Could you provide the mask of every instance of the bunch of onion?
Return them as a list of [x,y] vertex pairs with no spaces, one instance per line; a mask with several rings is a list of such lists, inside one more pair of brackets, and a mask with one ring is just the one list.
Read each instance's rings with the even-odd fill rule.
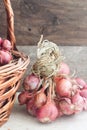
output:
[[33,108],[37,109],[39,107],[46,101],[46,96],[44,92],[46,88],[44,84],[43,86],[43,82],[42,79],[41,79],[35,75],[33,74],[29,74],[31,75],[27,75],[24,80],[23,83],[24,90],[18,95],[18,100],[20,104],[20,105],[24,105],[25,103],[28,112],[30,113],[28,114],[35,115],[34,113],[36,112],[33,112]]
[[53,121],[58,117],[59,113],[58,109],[55,102],[54,101],[53,97],[52,96],[52,86],[53,88],[52,83],[52,79],[48,79],[49,86],[48,87],[47,98],[46,103],[38,108],[36,112],[36,116],[39,121],[43,123],[52,122]]
[[40,122],[45,123],[54,121],[58,116],[59,114],[58,109],[54,100],[52,89],[52,79],[43,79],[45,80],[41,83],[43,84],[38,85],[40,86],[36,88],[39,88],[34,90],[30,91],[32,90],[27,90],[27,91],[25,90],[18,95],[18,99],[20,104],[23,105],[25,104],[26,105],[26,109],[30,115],[35,116],[36,116],[36,117]]
[[[73,114],[78,113],[84,110],[87,110],[87,89],[86,84],[84,80],[80,78],[75,78],[75,79],[63,76],[64,77],[59,78],[61,77],[58,77],[54,78],[55,86],[56,98],[58,106],[62,112],[62,113],[66,115],[70,115]],[[76,80],[79,79],[79,82]]]
[[48,41],[49,40],[44,40],[42,43],[42,36],[38,44],[37,55],[37,59],[35,63],[32,67],[31,71],[32,73],[26,76],[23,82],[24,91],[19,94],[18,99],[20,104],[23,105],[25,104],[26,105],[26,109],[29,114],[35,116],[40,122],[44,123],[51,122],[64,115],[73,115],[87,109],[87,85],[85,81],[79,77],[75,78],[71,76],[70,75],[70,69],[68,65],[62,60],[64,59],[59,50],[59,49],[56,44],[53,43]]
[[38,120],[43,123],[51,122],[63,115],[72,115],[80,112],[84,110],[87,110],[87,86],[84,80],[80,78],[71,78],[67,75],[63,73],[59,74],[50,78],[41,78],[33,74],[28,75],[24,80],[23,87],[24,85],[24,91],[19,94],[18,99],[21,105],[26,105],[26,109],[30,115],[36,116]]

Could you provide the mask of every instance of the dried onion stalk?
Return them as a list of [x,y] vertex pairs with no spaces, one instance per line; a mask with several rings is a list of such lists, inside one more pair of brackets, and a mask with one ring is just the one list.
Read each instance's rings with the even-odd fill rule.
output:
[[59,47],[54,43],[47,40],[42,41],[43,37],[43,35],[41,35],[41,38],[38,44],[37,55],[37,59],[35,63],[32,67],[32,71],[34,74],[39,76],[40,77],[50,77],[57,74],[59,70],[60,66],[61,63],[64,57],[62,56],[59,50]]

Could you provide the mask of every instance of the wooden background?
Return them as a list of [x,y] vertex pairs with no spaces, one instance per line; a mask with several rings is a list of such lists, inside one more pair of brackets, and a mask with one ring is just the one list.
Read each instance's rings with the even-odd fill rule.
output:
[[[17,45],[36,45],[39,39],[41,34],[44,34],[44,38],[52,41],[58,44],[59,45],[87,45],[87,0],[11,0],[11,1],[15,16],[15,33],[17,41]],[[5,37],[6,33],[6,17],[4,8],[3,4],[3,0],[0,0],[0,35],[1,37]]]

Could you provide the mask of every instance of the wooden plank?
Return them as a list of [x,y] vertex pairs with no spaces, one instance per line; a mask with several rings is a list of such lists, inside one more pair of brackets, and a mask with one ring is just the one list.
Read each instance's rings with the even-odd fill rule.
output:
[[[87,59],[86,61],[87,57],[87,47],[81,46],[59,46],[60,50],[62,53],[66,58],[65,57],[65,61],[69,66],[71,71],[71,75],[75,70],[77,76],[81,77],[82,78],[86,81],[87,81]],[[36,59],[36,46],[18,46],[18,49],[23,52],[27,55],[29,55],[30,59],[30,63],[26,72],[26,73],[23,78],[31,72],[31,66],[35,63]],[[20,90],[23,88],[18,89]]]
[[[68,1],[62,0],[11,0],[15,16],[15,33],[17,41],[18,44],[19,42],[19,45],[36,45],[39,39],[41,34],[45,35],[44,36],[44,38],[46,38],[55,42],[59,45],[87,45],[87,0],[66,0]],[[5,37],[6,35],[6,29],[5,31],[6,25],[6,20],[5,11],[2,2],[0,2],[0,35],[1,37]]]

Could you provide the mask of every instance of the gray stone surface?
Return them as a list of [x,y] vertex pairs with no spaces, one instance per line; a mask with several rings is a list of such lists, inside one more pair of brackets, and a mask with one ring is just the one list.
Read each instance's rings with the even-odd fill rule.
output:
[[[76,75],[82,78],[87,81],[87,46],[59,46],[60,49],[62,53],[65,57],[65,62],[70,66],[71,74],[75,71],[76,72],[75,76]],[[30,73],[31,67],[34,62],[35,62],[36,58],[36,46],[18,46],[18,50],[24,52],[25,54],[30,56],[30,63],[26,72],[26,73],[23,78],[28,74]],[[21,90],[20,88],[19,90]]]

